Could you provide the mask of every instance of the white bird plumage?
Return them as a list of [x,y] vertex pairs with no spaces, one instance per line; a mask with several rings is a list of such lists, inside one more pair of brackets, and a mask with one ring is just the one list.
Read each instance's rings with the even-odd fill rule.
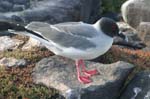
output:
[[[103,18],[99,20],[94,24],[89,24],[81,22],[73,22],[61,23],[53,25],[47,24],[49,23],[39,22],[32,22],[25,27],[26,28],[17,26],[16,25],[15,29],[24,30],[22,31],[10,31],[17,34],[21,34],[29,36],[34,38],[38,40],[43,43],[46,47],[57,55],[58,55],[70,58],[76,61],[77,77],[79,82],[86,84],[91,82],[90,76],[97,74],[99,73],[96,69],[92,70],[86,70],[86,67],[83,60],[90,60],[96,58],[109,50],[113,43],[113,37],[119,35],[119,29],[115,21],[112,20],[108,18]],[[82,72],[83,74],[79,73]]]
[[[90,60],[88,59],[93,59],[103,54],[108,51],[110,47],[111,47],[113,42],[113,38],[108,36],[104,33],[101,30],[99,25],[99,21],[98,21],[94,24],[89,24],[81,22],[74,22],[73,26],[74,25],[81,25],[83,29],[85,27],[88,31],[88,29],[87,27],[91,27],[89,29],[91,29],[96,30],[90,33],[96,34],[95,36],[91,37],[87,37],[82,35],[82,40],[84,36],[84,40],[85,39],[96,45],[96,47],[90,47],[84,50],[85,49],[80,49],[73,47],[66,47],[59,44],[55,42],[49,38],[44,35],[44,32],[39,31],[33,29],[41,26],[40,29],[45,29],[44,25],[45,26],[49,25],[49,29],[50,28],[61,33],[66,31],[61,30],[57,27],[55,25],[51,25],[47,23],[41,22],[32,22],[25,27],[28,29],[32,29],[32,31],[41,35],[48,40],[49,41],[47,41],[32,34],[26,32],[22,32],[12,31],[11,32],[18,34],[24,33],[23,34],[34,38],[38,40],[43,43],[46,47],[57,55],[59,55],[70,58],[75,60],[79,59]],[[73,24],[69,22],[65,24],[59,24],[61,25],[65,25],[67,28],[67,25],[71,25]],[[72,36],[81,36],[79,35],[73,35],[72,33]],[[81,30],[77,30],[81,32],[83,31]],[[83,46],[79,44],[78,44],[78,46]],[[51,33],[50,31],[49,34]],[[71,32],[70,30],[69,32]],[[74,42],[76,42],[75,40]]]

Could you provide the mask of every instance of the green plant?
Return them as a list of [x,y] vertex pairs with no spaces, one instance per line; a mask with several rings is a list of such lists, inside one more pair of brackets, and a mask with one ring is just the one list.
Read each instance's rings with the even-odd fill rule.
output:
[[102,11],[103,13],[108,12],[120,12],[121,5],[126,1],[128,0],[102,0]]
[[11,68],[0,66],[0,99],[51,99],[58,94],[58,91],[54,90],[55,89],[44,87],[46,86],[34,84],[32,77],[32,73],[34,66],[35,68],[35,63],[41,59],[52,55],[52,53],[51,52],[46,50],[40,51],[39,50],[24,52],[26,51],[16,50],[14,51],[7,51],[0,53],[0,58],[5,57],[14,57],[20,59],[24,58],[25,59],[31,62],[30,63],[30,64],[25,67],[21,68],[22,67],[13,67]]

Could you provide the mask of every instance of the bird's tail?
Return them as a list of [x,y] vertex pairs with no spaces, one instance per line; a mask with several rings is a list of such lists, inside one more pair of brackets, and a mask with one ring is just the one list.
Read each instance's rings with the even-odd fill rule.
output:
[[23,25],[12,22],[4,21],[0,21],[0,31],[9,31],[11,33],[22,35],[30,36],[31,37],[36,36],[42,39],[45,39],[46,40],[43,36],[38,33],[35,32],[26,28],[25,29],[25,25],[24,27]]
[[56,47],[51,43],[50,42],[47,38],[43,37],[41,34],[37,33],[34,31],[27,29],[25,26],[11,22],[4,21],[0,21],[0,33],[3,31],[9,31],[10,33],[22,35],[28,36],[38,40],[39,41],[49,49],[54,52],[56,53],[60,51],[61,50]]
[[5,31],[9,31],[9,33],[17,34],[21,34],[26,35],[25,31],[26,31],[25,27],[24,26],[11,21],[1,20],[0,21],[0,33],[3,33]]
[[8,29],[12,29],[18,31],[25,31],[25,30],[24,26],[21,25],[13,22],[4,21],[0,21],[0,31],[7,31]]

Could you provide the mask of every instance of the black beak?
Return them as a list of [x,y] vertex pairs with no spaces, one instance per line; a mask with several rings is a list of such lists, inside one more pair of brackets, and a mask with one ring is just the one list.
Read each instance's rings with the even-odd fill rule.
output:
[[128,42],[128,39],[126,35],[125,35],[121,32],[119,32],[117,36],[121,38],[127,42]]

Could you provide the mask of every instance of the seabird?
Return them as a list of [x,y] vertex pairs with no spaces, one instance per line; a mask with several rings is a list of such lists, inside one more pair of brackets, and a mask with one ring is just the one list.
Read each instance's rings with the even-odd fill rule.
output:
[[78,81],[84,84],[86,84],[91,82],[93,81],[89,78],[92,76],[96,74],[98,74],[98,72],[96,69],[92,70],[87,70],[83,60],[90,60],[96,58],[101,55],[105,53],[109,50],[113,43],[113,37],[116,36],[124,37],[124,35],[120,33],[119,34],[119,29],[115,21],[111,19],[104,17],[103,17],[94,24],[89,24],[82,22],[69,22],[56,24],[52,25],[47,23],[41,22],[32,22],[30,23],[26,26],[25,27],[18,24],[13,23],[9,22],[0,22],[0,31],[8,29],[9,31],[13,33],[26,35],[36,39],[43,43],[46,47],[57,55],[63,56],[71,59],[75,60],[76,67],[77,71],[77,75]]

